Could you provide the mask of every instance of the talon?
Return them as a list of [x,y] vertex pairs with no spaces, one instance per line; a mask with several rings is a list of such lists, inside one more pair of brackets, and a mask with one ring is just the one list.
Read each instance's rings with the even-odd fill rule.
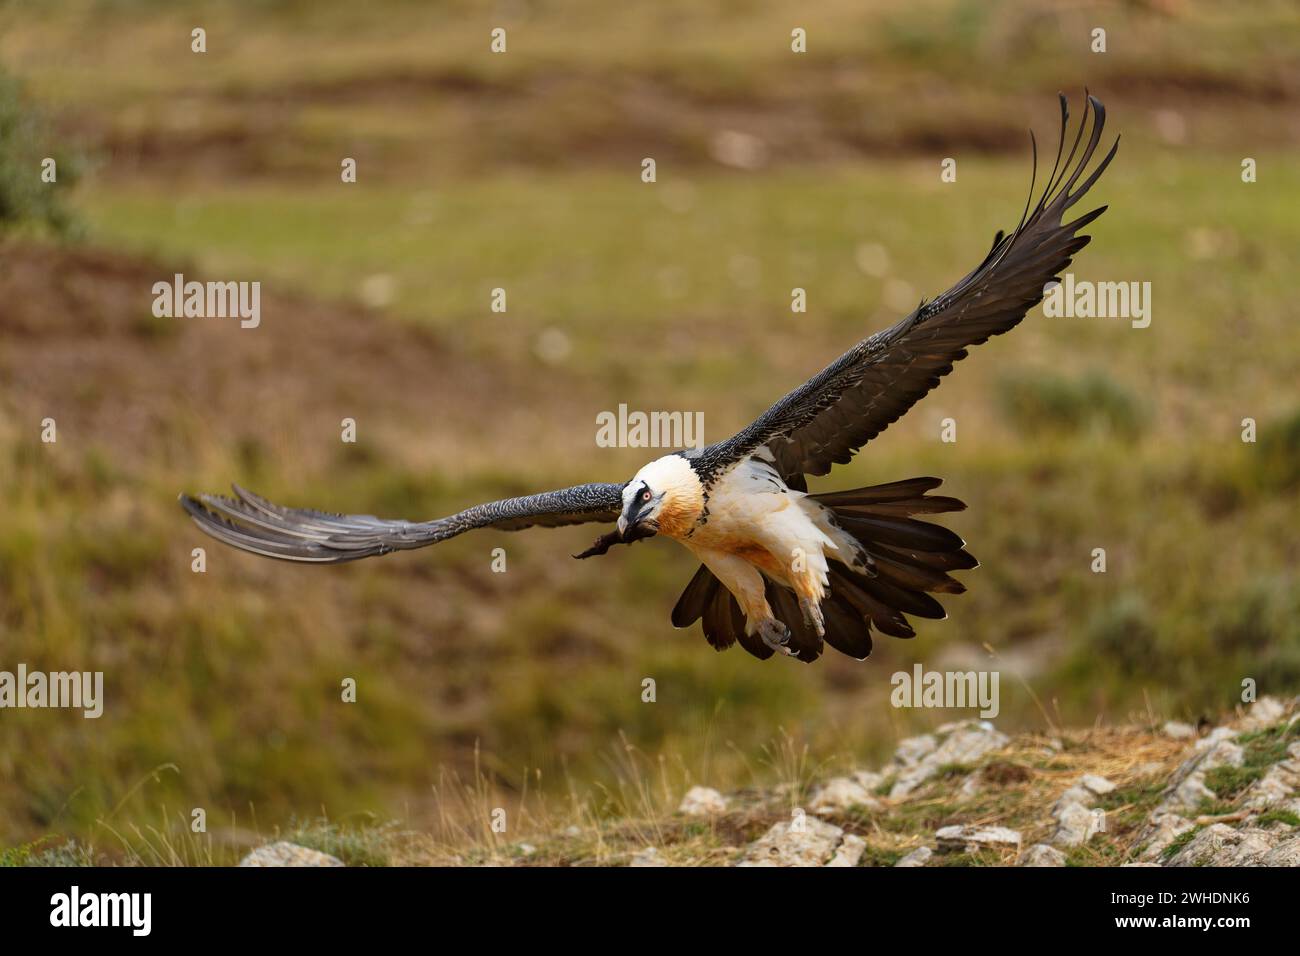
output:
[[825,637],[824,616],[819,602],[809,598],[800,598],[800,606],[805,622],[816,631],[819,637]]
[[775,618],[768,618],[759,625],[759,635],[766,645],[775,651],[779,651],[787,656],[794,656],[795,652],[789,646],[792,634],[789,628],[782,622]]

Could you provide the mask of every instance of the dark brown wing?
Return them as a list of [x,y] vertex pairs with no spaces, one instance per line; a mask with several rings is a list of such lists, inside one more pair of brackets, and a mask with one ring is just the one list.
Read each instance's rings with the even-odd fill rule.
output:
[[235,498],[211,495],[180,496],[180,503],[201,530],[220,541],[249,552],[280,559],[316,563],[335,563],[431,545],[473,529],[517,530],[530,527],[548,527],[617,520],[621,507],[622,484],[593,483],[527,496],[481,504],[451,516],[427,522],[412,522],[281,507],[234,485]]
[[[1068,157],[1063,155],[1068,111],[1063,95],[1060,142],[1056,162],[1040,200],[1008,237],[999,233],[983,262],[947,292],[918,309],[891,328],[867,338],[798,389],[791,392],[740,433],[695,455],[696,469],[708,478],[766,446],[783,477],[827,474],[835,463],[848,463],[857,450],[894,422],[940,382],[970,347],[1011,329],[1044,297],[1044,290],[1091,239],[1076,233],[1104,212],[1104,206],[1064,224],[1063,215],[1092,187],[1114,156],[1119,139],[1083,183],[1078,183],[1099,145],[1106,117],[1103,104],[1089,95],[1082,123]],[[1089,106],[1093,114],[1092,132],[1077,163],[1073,162],[1088,125]]]

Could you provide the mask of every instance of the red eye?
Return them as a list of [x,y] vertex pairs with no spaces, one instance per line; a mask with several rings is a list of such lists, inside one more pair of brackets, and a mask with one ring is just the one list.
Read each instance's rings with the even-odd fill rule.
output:
[[648,489],[642,493],[641,497],[643,501],[650,501],[652,496],[650,491]]

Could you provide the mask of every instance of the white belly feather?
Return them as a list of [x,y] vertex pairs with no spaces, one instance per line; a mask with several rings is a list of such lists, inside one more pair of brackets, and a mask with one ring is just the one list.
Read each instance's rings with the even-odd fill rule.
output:
[[684,543],[693,550],[704,549],[734,554],[744,558],[783,584],[792,585],[795,578],[813,578],[824,588],[827,584],[827,551],[836,557],[843,534],[829,524],[825,509],[802,492],[790,489],[772,467],[762,460],[751,459],[741,463],[717,481],[709,493],[707,519]]

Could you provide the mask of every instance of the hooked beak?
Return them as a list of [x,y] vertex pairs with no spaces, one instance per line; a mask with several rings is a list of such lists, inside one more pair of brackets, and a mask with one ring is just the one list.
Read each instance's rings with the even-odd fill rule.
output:
[[658,530],[656,520],[643,520],[641,512],[639,509],[632,513],[630,518],[626,513],[619,516],[617,520],[617,529],[620,537],[624,543],[629,543],[655,536]]

